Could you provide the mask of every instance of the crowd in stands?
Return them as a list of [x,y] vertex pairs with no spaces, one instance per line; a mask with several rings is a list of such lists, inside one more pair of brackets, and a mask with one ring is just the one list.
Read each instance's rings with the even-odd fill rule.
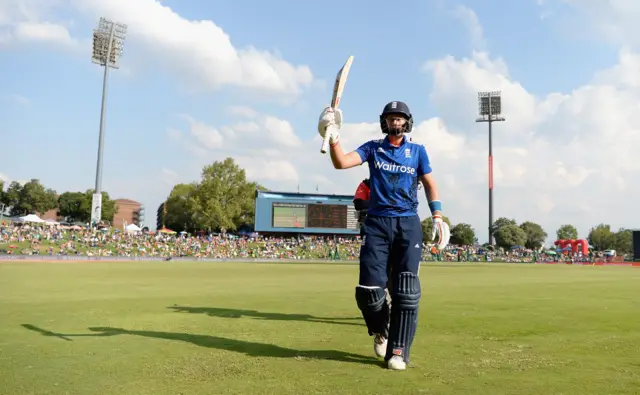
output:
[[[61,255],[147,257],[156,257],[233,258],[292,259],[296,260],[321,259],[357,260],[360,246],[359,238],[339,238],[318,236],[290,237],[240,237],[228,234],[200,235],[153,233],[128,233],[118,229],[106,229],[95,230],[76,227],[43,226],[9,223],[0,224],[0,254],[57,256]],[[539,262],[564,260],[589,261],[595,258],[587,256],[568,257],[551,253],[536,253],[521,249],[491,251],[481,246],[467,246],[461,247],[450,245],[440,253],[425,244],[423,250],[424,261],[486,261]]]

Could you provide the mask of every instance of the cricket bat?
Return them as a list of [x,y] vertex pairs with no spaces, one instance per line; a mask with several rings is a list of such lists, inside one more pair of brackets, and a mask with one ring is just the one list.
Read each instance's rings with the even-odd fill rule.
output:
[[[330,106],[335,110],[339,106],[346,82],[350,69],[354,59],[353,55],[349,57],[344,65],[338,72],[334,83],[333,94]],[[322,144],[321,151],[322,154],[326,154],[328,150],[329,144],[329,135],[327,134],[324,139]]]

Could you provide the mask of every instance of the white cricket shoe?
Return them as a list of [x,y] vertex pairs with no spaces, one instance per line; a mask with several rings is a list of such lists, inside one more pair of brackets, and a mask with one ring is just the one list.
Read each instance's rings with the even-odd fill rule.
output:
[[405,370],[406,368],[406,364],[402,357],[397,355],[394,355],[388,360],[387,365],[389,369],[394,370]]
[[386,353],[387,345],[387,338],[380,334],[375,334],[374,337],[374,348],[375,354],[379,357],[385,357]]

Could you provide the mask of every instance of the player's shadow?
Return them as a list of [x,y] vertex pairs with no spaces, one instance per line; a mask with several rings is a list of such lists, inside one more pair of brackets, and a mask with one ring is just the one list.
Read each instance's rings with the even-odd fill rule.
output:
[[73,341],[72,337],[105,337],[123,335],[129,335],[184,342],[203,347],[212,348],[244,354],[248,356],[255,357],[292,358],[302,360],[328,360],[376,365],[381,366],[381,361],[376,358],[334,350],[298,350],[267,344],[207,335],[141,330],[129,330],[120,328],[104,327],[91,327],[87,329],[92,333],[70,334],[57,333],[28,324],[22,324],[24,328],[41,334],[45,336],[55,337],[68,341]]
[[211,316],[225,318],[238,318],[247,317],[256,319],[280,321],[299,321],[341,325],[364,326],[364,324],[361,317],[346,317],[342,318],[330,317],[318,317],[307,314],[289,314],[283,313],[263,312],[252,310],[210,307],[191,307],[174,305],[169,307],[177,312],[181,312],[197,314],[204,314]]

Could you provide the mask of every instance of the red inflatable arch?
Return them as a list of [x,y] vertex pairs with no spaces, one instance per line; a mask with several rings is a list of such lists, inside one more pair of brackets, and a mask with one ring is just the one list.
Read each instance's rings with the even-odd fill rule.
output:
[[579,252],[584,256],[588,255],[588,251],[589,245],[586,239],[579,239],[575,240],[571,239],[567,240],[562,239],[554,241],[554,245],[561,249],[563,249],[570,245],[573,254],[577,254]]

